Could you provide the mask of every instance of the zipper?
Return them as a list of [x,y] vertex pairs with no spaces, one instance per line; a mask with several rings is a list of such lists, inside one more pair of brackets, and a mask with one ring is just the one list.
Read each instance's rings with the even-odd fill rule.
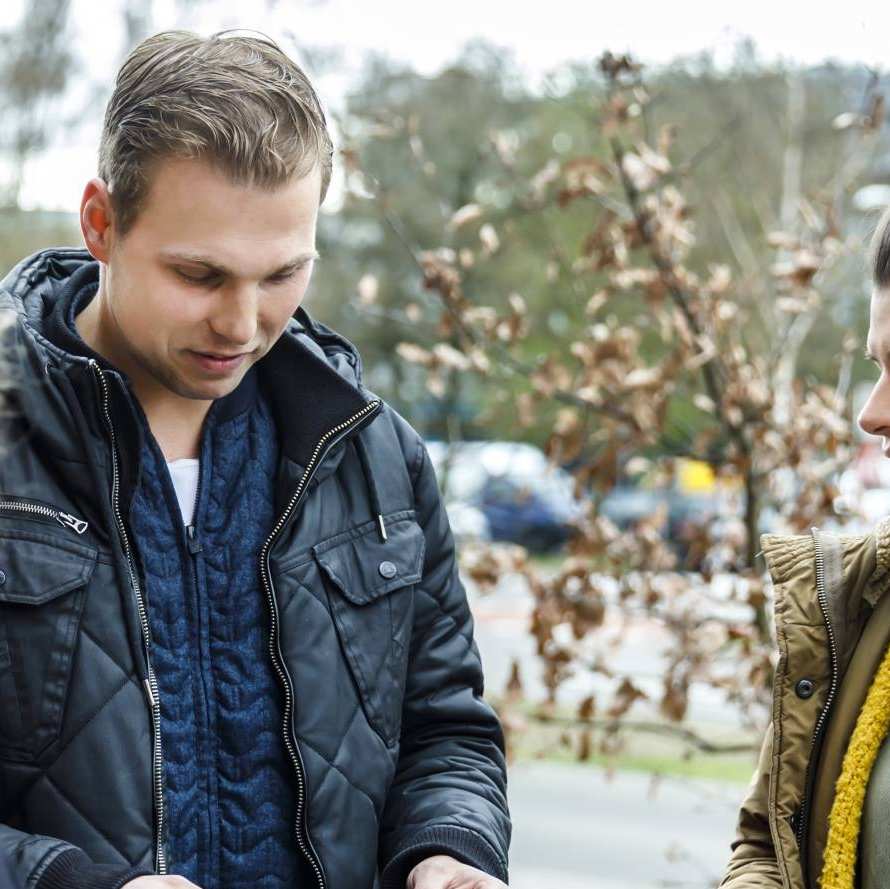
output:
[[114,516],[126,557],[131,583],[136,599],[142,634],[147,673],[144,688],[150,708],[153,740],[152,777],[155,819],[155,869],[160,876],[166,874],[166,856],[163,844],[165,809],[163,791],[163,759],[160,729],[160,705],[157,681],[150,659],[151,639],[146,606],[133,560],[125,525],[121,516],[119,498],[120,492],[118,455],[116,439],[110,413],[108,385],[104,373],[93,358],[88,362],[96,374],[102,391],[102,404],[105,421],[110,433],[113,477],[112,482],[112,504]]
[[16,499],[0,496],[0,510],[15,510],[24,512],[30,517],[34,517],[54,520],[63,526],[73,530],[79,534],[83,534],[88,528],[88,523],[69,514],[48,505],[17,498]]
[[197,529],[194,523],[196,517],[203,469],[202,461],[199,457],[198,472],[198,476],[192,510],[192,522],[186,526],[186,535],[189,552],[194,556],[198,553],[202,551],[203,547],[197,535]]
[[187,543],[188,549],[191,555],[194,556],[198,553],[202,552],[203,547],[197,535],[197,530],[195,526],[190,524],[186,529]]
[[[199,442],[198,455],[198,476],[192,506],[192,519],[190,524],[186,528],[186,532],[189,551],[193,555],[202,550],[202,546],[197,537],[197,530],[194,524],[194,520],[197,515],[198,504],[201,490],[201,484],[204,466],[203,461],[202,447]],[[203,440],[203,427],[202,429],[202,442]]]
[[269,640],[269,649],[271,660],[285,691],[285,705],[283,717],[283,729],[285,745],[297,776],[297,800],[295,829],[298,847],[314,871],[319,889],[325,889],[326,883],[320,858],[313,848],[307,831],[301,829],[305,822],[306,787],[304,766],[292,727],[294,692],[292,681],[280,652],[279,633],[279,618],[268,561],[269,551],[271,544],[289,518],[306,489],[322,458],[334,444],[345,436],[332,440],[339,433],[346,433],[360,421],[377,411],[381,404],[378,399],[369,403],[360,411],[328,431],[318,441],[304,471],[288,504],[265,541],[260,553],[260,571],[270,609],[271,621]]
[[[195,610],[200,624],[201,607],[198,568],[198,554],[204,550],[196,524],[204,466],[203,453],[199,451],[198,478],[192,508],[192,521],[185,528],[186,542],[191,561],[194,582],[195,602]],[[207,824],[208,838],[206,882],[208,886],[219,882],[218,868],[214,868],[214,862],[218,862],[218,838],[214,813],[218,799],[209,783],[207,789],[208,811]],[[210,737],[209,695],[205,684],[207,672],[203,658],[203,651],[199,641],[197,653],[199,665],[200,694],[196,692],[195,697],[197,702],[200,696],[201,718],[206,729],[206,737]],[[206,885],[203,879],[201,885]]]
[[816,748],[824,728],[838,688],[838,656],[836,639],[829,615],[825,575],[824,553],[817,528],[811,528],[815,546],[817,595],[828,636],[831,666],[831,678],[828,695],[819,716],[812,736],[807,767],[805,772],[804,791],[799,812],[796,830],[796,837],[799,849],[802,854],[808,830],[808,807],[810,802],[809,793]]

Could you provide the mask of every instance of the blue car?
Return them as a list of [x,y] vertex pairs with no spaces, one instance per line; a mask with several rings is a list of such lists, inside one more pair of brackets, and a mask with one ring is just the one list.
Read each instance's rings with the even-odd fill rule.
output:
[[532,551],[543,553],[567,542],[584,507],[573,493],[574,479],[561,468],[551,466],[545,454],[533,445],[516,442],[462,442],[450,444],[430,440],[428,447],[447,504],[456,503],[472,508],[482,516],[487,527],[486,539],[517,543]]

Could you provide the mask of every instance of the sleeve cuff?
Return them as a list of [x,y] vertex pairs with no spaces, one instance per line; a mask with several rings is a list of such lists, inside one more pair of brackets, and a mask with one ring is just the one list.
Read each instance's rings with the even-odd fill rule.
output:
[[410,872],[420,861],[437,854],[447,855],[498,878],[504,883],[508,882],[506,861],[497,854],[489,842],[476,832],[463,827],[452,825],[443,825],[428,828],[414,835],[396,851],[384,868],[381,877],[381,889],[406,889],[407,879]]
[[128,867],[124,868],[120,865],[94,863],[85,853],[78,849],[67,849],[53,858],[37,882],[36,889],[120,889],[128,882],[139,876],[153,875],[155,871],[142,867]]

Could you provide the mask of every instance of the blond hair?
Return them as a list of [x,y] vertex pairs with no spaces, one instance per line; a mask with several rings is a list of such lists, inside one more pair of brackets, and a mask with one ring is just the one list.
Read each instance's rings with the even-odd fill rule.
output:
[[133,227],[150,189],[152,165],[166,158],[202,158],[224,172],[234,184],[273,189],[296,177],[306,176],[317,164],[321,173],[321,202],[325,197],[331,176],[333,148],[321,104],[306,74],[270,37],[222,36],[238,29],[228,29],[204,38],[185,30],[168,30],[146,38],[132,50],[120,68],[106,111],[99,149],[98,174],[109,187],[116,228],[121,238]]

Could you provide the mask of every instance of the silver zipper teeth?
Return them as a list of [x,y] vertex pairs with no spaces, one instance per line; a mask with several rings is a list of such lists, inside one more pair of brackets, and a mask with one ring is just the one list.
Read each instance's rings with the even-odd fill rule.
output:
[[297,806],[295,824],[298,846],[314,871],[318,882],[319,889],[325,889],[325,882],[320,863],[301,832],[305,802],[305,778],[301,758],[291,731],[291,722],[294,693],[290,676],[279,653],[278,638],[278,615],[268,563],[268,555],[270,544],[286,522],[315,470],[319,456],[327,441],[334,435],[346,429],[380,406],[380,400],[371,402],[357,414],[325,433],[317,444],[290,501],[265,541],[260,554],[260,569],[271,612],[269,647],[271,659],[285,692],[285,705],[283,717],[283,727],[285,744],[297,777]]
[[825,588],[824,557],[816,529],[813,529],[816,559],[816,576],[818,600],[828,634],[831,663],[831,678],[828,695],[819,716],[811,739],[810,754],[805,774],[804,789],[796,835],[798,846],[802,851],[809,804],[808,792],[815,748],[827,718],[835,697],[838,683],[837,674],[837,652],[835,635],[828,612],[827,594]]
[[112,497],[113,511],[125,552],[131,581],[136,597],[144,644],[148,677],[147,693],[151,710],[153,741],[153,787],[156,819],[155,824],[155,846],[156,868],[159,875],[166,875],[166,860],[162,840],[165,815],[162,779],[163,756],[161,745],[160,722],[160,705],[157,681],[149,658],[150,636],[147,610],[132,559],[132,555],[125,527],[119,510],[119,472],[116,439],[108,405],[108,388],[103,372],[92,358],[89,363],[97,374],[102,390],[103,411],[110,434],[113,472]]
[[12,509],[44,516],[53,519],[63,526],[82,534],[88,529],[88,523],[69,514],[51,507],[18,501],[0,500],[0,509]]

